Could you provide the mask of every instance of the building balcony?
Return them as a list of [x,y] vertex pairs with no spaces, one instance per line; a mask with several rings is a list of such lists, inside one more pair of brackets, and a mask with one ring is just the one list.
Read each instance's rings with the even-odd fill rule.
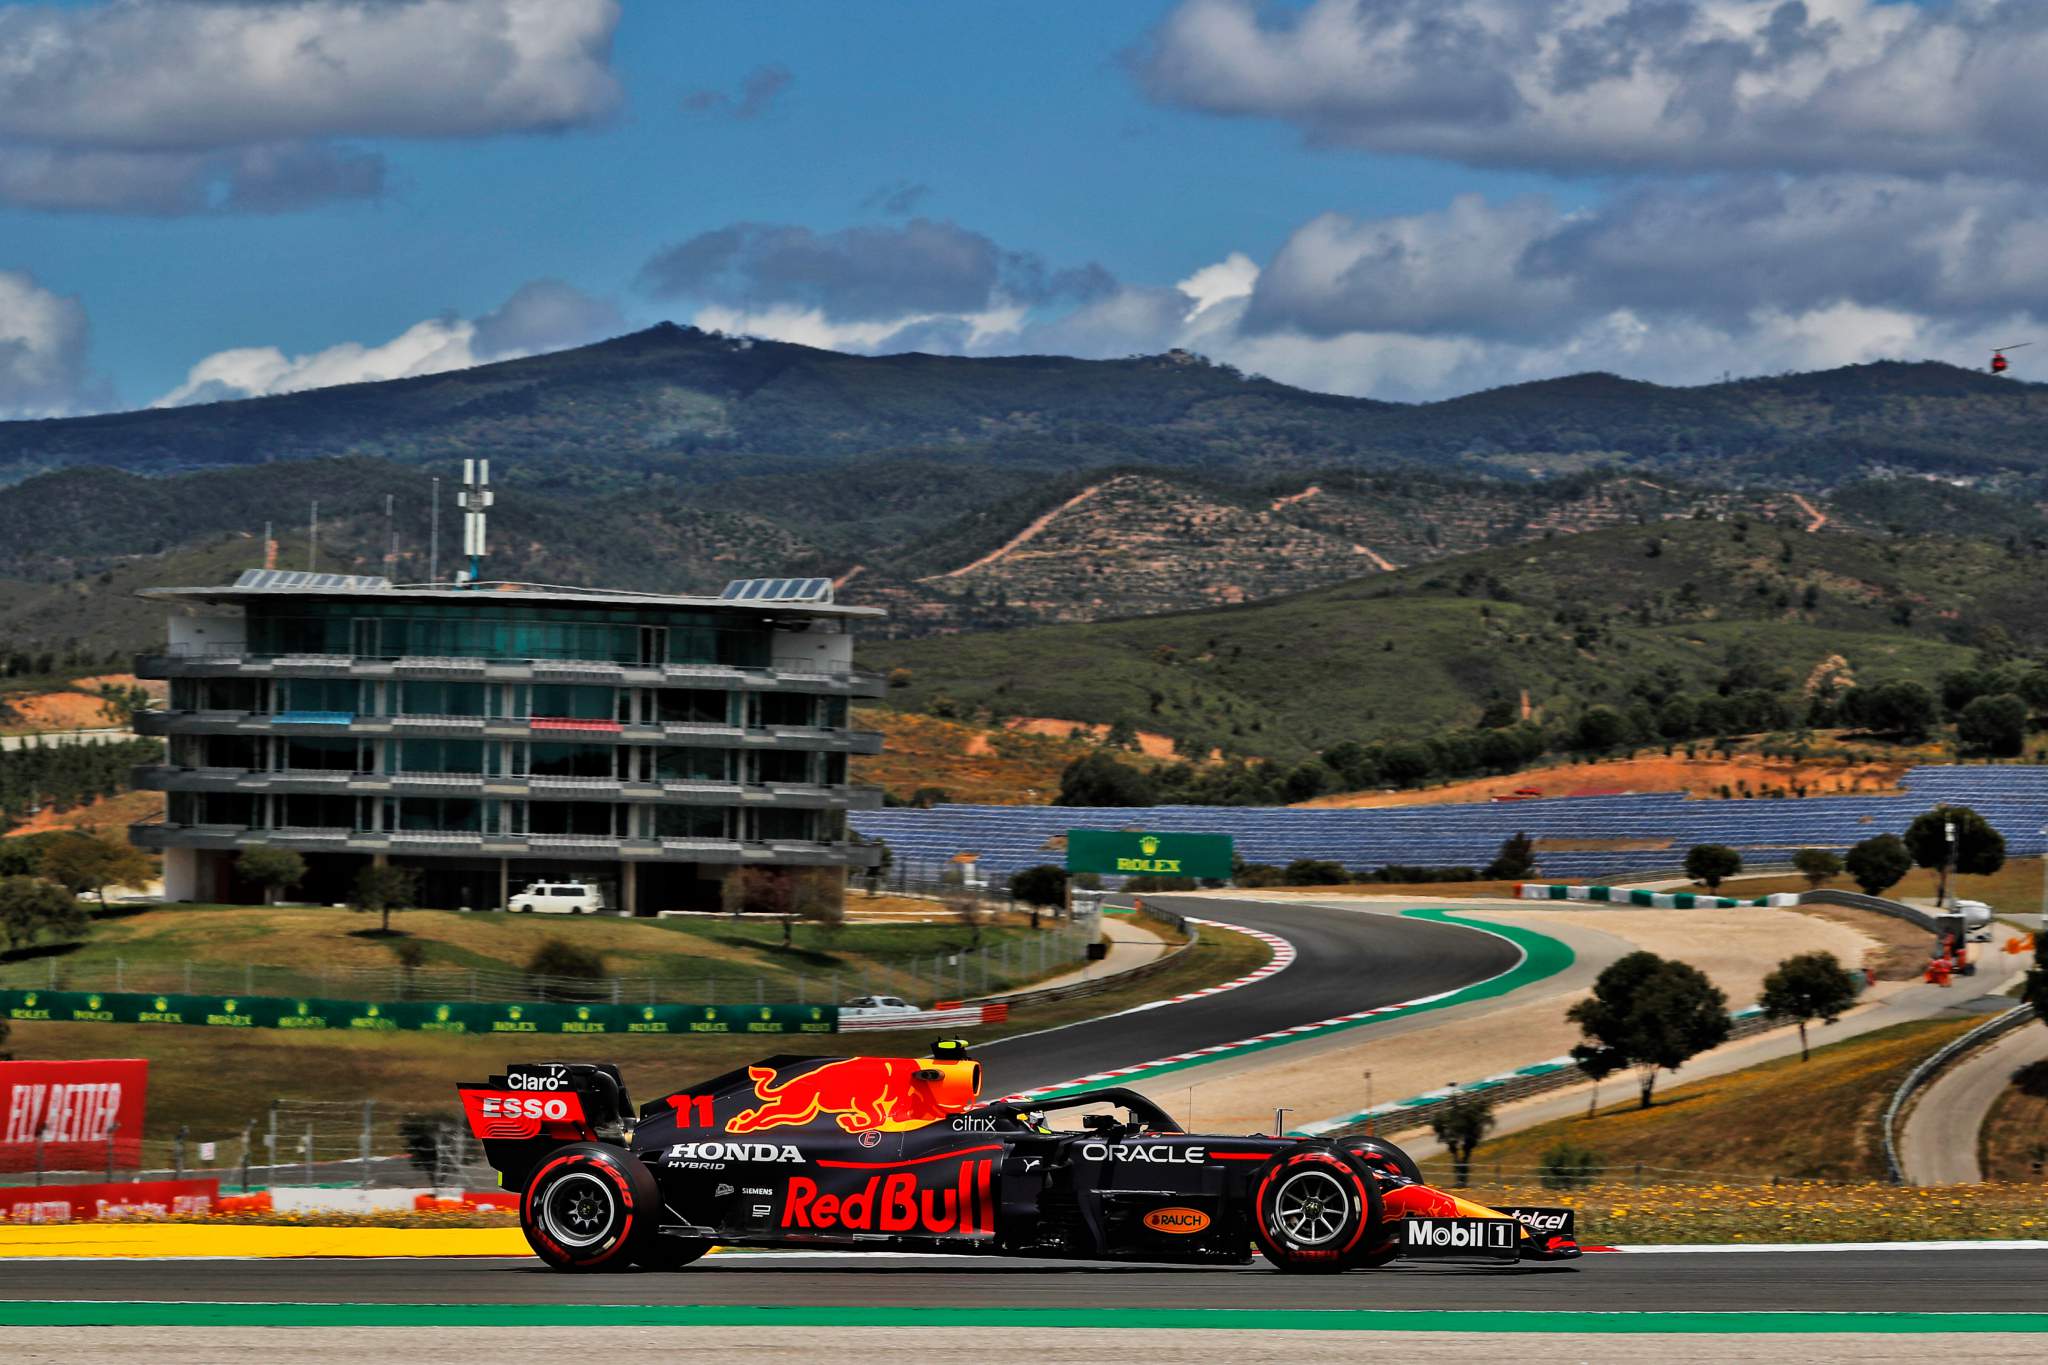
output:
[[716,839],[640,838],[555,834],[492,834],[469,831],[404,830],[376,832],[334,828],[291,827],[264,830],[224,825],[183,825],[154,820],[130,826],[130,843],[148,849],[188,848],[229,851],[252,847],[278,847],[304,852],[345,852],[371,854],[648,861],[865,869],[879,864],[880,849],[846,842],[780,840],[761,842]]
[[131,769],[131,785],[137,789],[170,792],[218,792],[460,796],[497,799],[582,800],[594,799],[636,803],[862,810],[880,808],[882,798],[880,787],[782,782],[753,784],[692,780],[643,781],[601,777],[424,772],[390,774],[299,769],[277,771],[150,764]]
[[136,676],[151,679],[207,677],[406,679],[454,678],[496,682],[583,682],[638,687],[715,685],[742,690],[791,691],[879,699],[886,691],[885,679],[870,670],[824,665],[814,660],[780,660],[764,668],[717,664],[619,662],[603,660],[498,659],[439,656],[378,657],[341,654],[261,654],[199,646],[168,646],[162,651],[136,656]]
[[133,724],[137,734],[160,737],[195,734],[388,737],[449,737],[731,748],[772,749],[871,755],[881,753],[885,737],[878,731],[851,728],[778,726],[750,729],[732,725],[627,723],[551,717],[496,717],[407,714],[387,715],[318,711],[254,712],[244,711],[150,710],[136,713]]

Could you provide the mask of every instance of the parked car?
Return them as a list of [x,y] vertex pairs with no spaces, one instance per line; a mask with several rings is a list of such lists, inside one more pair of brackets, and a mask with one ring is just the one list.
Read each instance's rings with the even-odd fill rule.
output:
[[555,881],[531,884],[510,898],[508,909],[515,912],[573,914],[596,913],[606,908],[602,891],[595,884]]
[[892,1015],[915,1014],[921,1012],[918,1007],[898,997],[886,995],[866,995],[853,998],[843,1003],[840,1009],[841,1016],[854,1015],[862,1017],[876,1017]]

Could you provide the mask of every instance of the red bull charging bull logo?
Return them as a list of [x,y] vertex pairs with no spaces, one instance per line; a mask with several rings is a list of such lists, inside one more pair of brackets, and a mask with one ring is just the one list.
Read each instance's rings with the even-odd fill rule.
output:
[[951,1112],[917,1074],[931,1064],[908,1058],[855,1057],[829,1062],[779,1082],[774,1068],[750,1066],[747,1071],[761,1105],[735,1115],[726,1126],[727,1133],[744,1134],[777,1127],[806,1125],[822,1115],[834,1116],[840,1128],[849,1133],[910,1130],[926,1126]]

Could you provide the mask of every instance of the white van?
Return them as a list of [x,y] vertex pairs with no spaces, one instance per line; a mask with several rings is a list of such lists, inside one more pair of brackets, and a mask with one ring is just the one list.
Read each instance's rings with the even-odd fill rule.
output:
[[593,884],[555,881],[531,884],[510,898],[508,909],[514,912],[527,912],[573,914],[596,913],[606,908],[601,890]]

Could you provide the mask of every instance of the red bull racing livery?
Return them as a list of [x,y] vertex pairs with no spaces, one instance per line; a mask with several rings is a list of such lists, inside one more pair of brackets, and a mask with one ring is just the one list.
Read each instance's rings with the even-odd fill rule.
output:
[[506,1188],[519,1191],[522,1229],[541,1260],[565,1272],[684,1267],[715,1245],[914,1251],[1149,1262],[1247,1263],[1256,1251],[1283,1272],[1338,1272],[1413,1257],[1509,1262],[1577,1257],[1570,1209],[1485,1207],[1428,1186],[1402,1150],[1371,1138],[1332,1140],[1189,1134],[1144,1095],[1116,1086],[1036,1102],[980,1101],[981,1068],[959,1043],[940,1043],[931,1057],[771,1058],[633,1110],[616,1067],[565,1063],[516,1064],[487,1083],[461,1086],[466,1115]]

